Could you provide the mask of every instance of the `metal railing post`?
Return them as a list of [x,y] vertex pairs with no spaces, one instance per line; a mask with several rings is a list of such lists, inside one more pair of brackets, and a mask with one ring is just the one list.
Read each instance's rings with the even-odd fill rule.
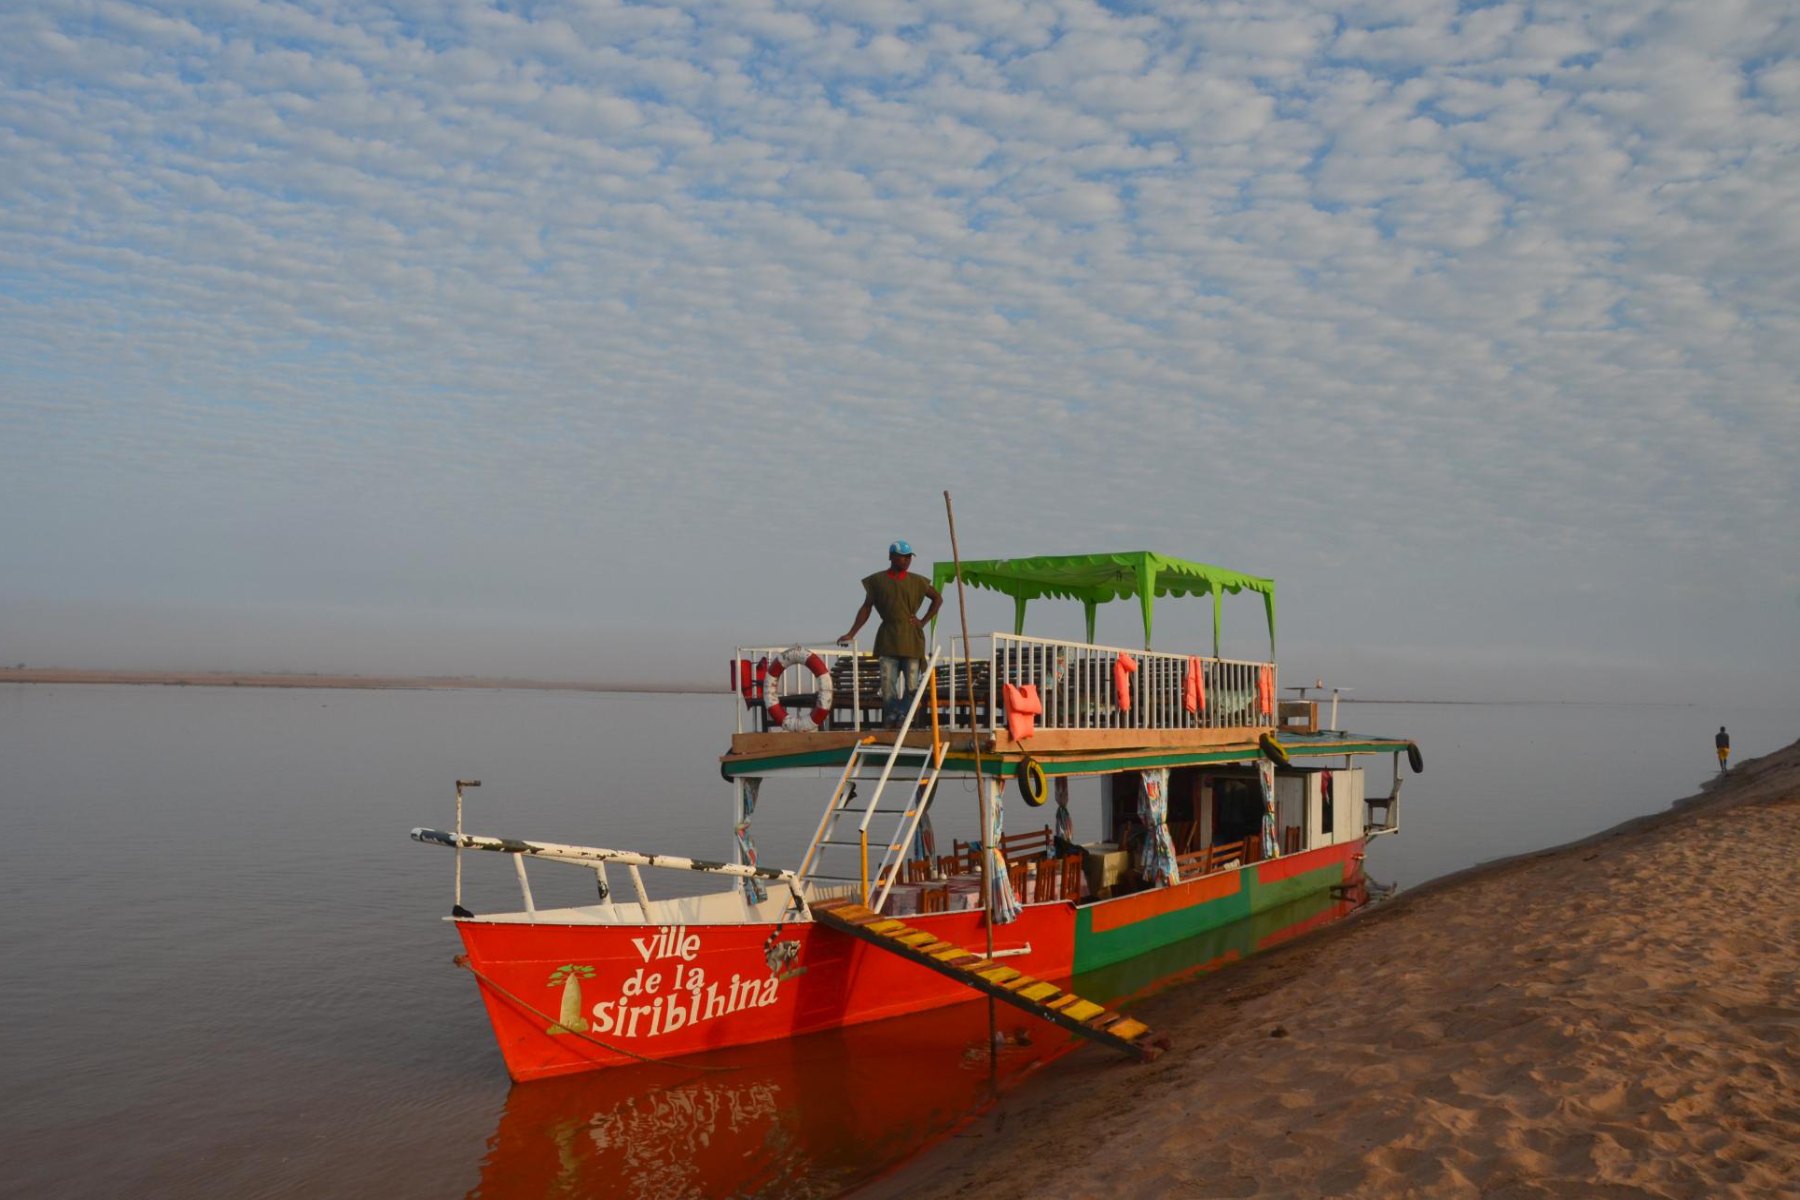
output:
[[522,855],[515,855],[513,860],[523,896],[526,912],[535,921],[536,911],[526,872]]
[[643,918],[647,924],[652,921],[651,904],[637,864],[633,863],[628,865],[628,871],[634,887]]
[[457,779],[456,784],[455,817],[454,831],[457,841],[455,855],[453,912],[467,911],[462,909],[462,848],[461,843],[463,832],[463,787],[480,787],[480,781]]

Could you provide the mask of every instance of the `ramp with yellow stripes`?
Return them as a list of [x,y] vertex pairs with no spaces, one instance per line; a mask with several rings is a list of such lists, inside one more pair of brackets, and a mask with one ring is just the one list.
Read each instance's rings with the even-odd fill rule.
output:
[[819,923],[891,952],[1069,1031],[1146,1061],[1153,1059],[1168,1045],[1165,1039],[1152,1033],[1146,1025],[968,950],[892,918],[887,918],[851,900],[817,902],[810,907],[813,917]]

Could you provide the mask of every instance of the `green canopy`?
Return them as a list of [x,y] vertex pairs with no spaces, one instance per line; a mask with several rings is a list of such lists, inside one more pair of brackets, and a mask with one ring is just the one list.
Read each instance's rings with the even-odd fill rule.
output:
[[[1033,598],[1051,597],[1081,600],[1084,604],[1088,641],[1093,642],[1096,606],[1100,603],[1137,596],[1142,610],[1145,650],[1150,648],[1155,596],[1213,595],[1214,655],[1218,655],[1222,595],[1249,590],[1264,595],[1272,658],[1275,646],[1274,580],[1144,551],[1112,554],[1049,556],[964,562],[962,568],[964,583],[1014,597],[1015,604],[1015,633],[1023,633],[1026,603]],[[933,567],[933,583],[941,589],[956,579],[955,563],[939,561]]]

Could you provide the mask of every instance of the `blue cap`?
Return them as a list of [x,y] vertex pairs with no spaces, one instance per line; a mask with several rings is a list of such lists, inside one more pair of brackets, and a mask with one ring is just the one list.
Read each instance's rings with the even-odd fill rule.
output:
[[890,555],[908,556],[912,556],[914,552],[909,542],[902,539],[891,543],[888,551]]

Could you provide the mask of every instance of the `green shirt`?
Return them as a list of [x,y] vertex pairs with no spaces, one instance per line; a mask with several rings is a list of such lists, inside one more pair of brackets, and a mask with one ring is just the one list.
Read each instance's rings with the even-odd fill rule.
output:
[[862,582],[869,601],[881,618],[873,649],[876,656],[916,659],[925,659],[925,639],[923,630],[911,620],[928,596],[929,581],[920,575],[909,573],[897,578],[885,570],[866,577]]

